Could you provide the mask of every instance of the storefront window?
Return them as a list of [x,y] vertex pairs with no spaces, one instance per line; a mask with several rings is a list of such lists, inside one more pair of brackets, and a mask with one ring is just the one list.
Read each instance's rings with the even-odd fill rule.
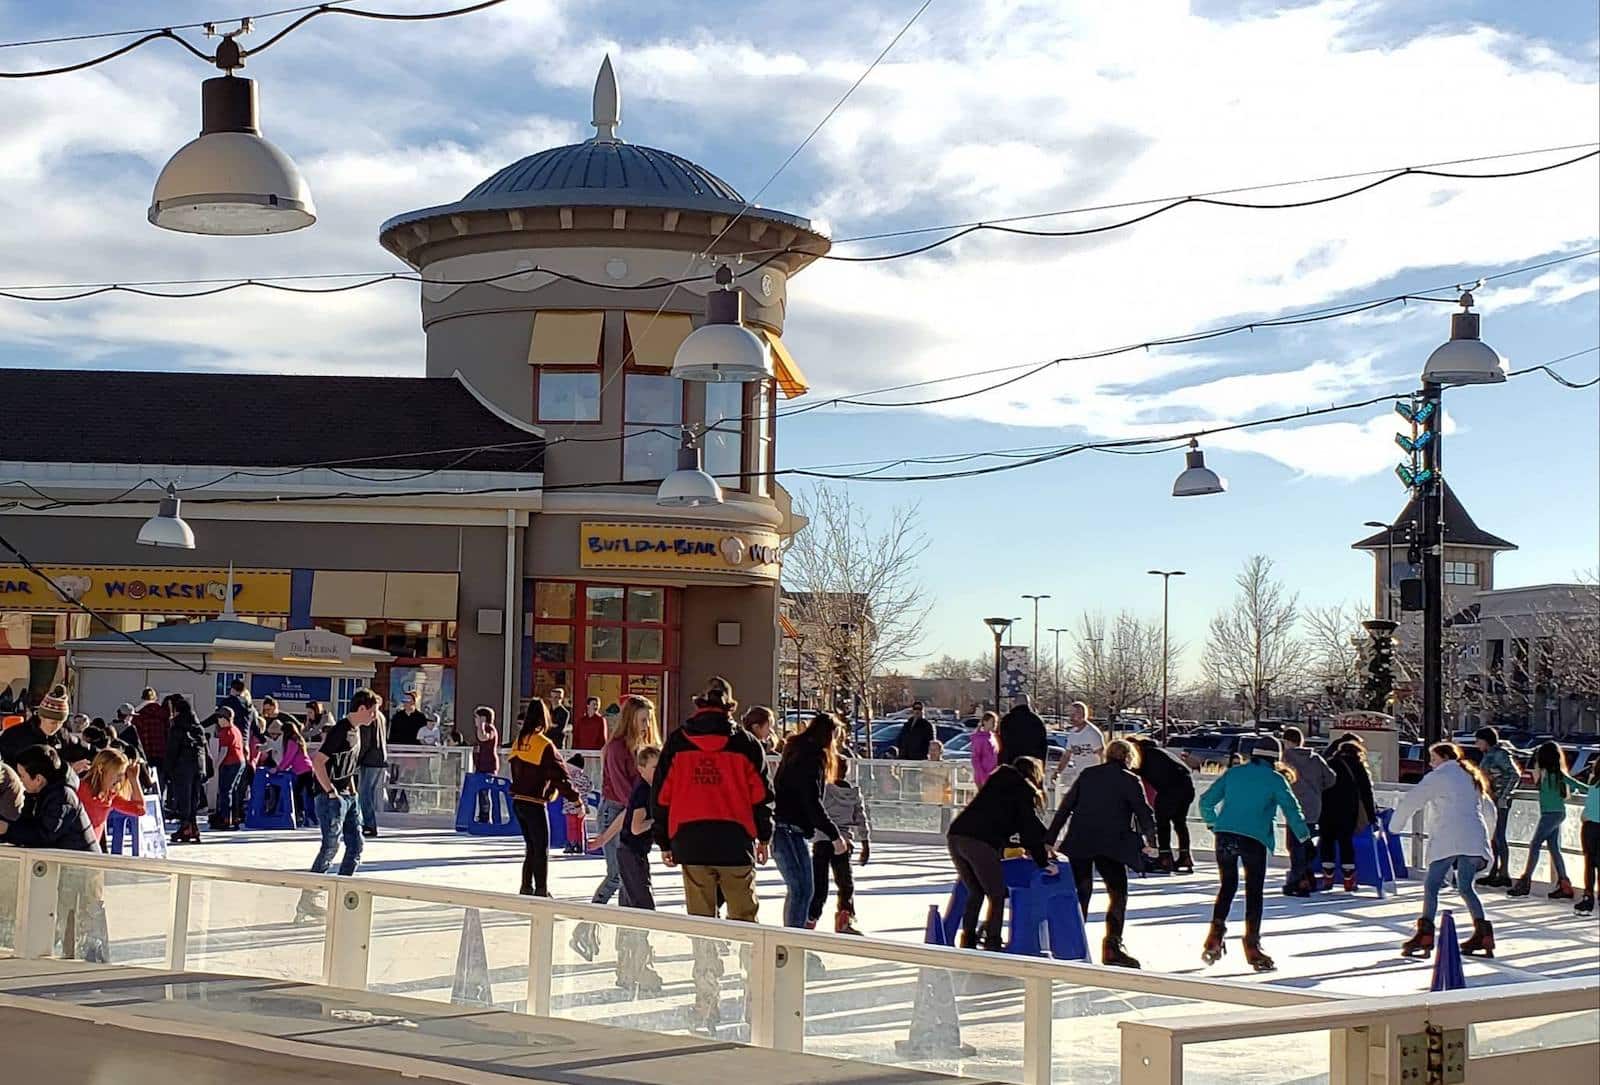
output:
[[535,626],[533,651],[535,660],[542,663],[564,663],[572,661],[572,627],[542,623]]
[[573,615],[575,585],[569,582],[541,582],[535,585],[534,600],[534,613],[536,618],[571,619]]
[[591,626],[588,631],[588,645],[586,659],[592,662],[620,662],[623,658],[623,644],[622,631],[619,627]]
[[620,587],[610,587],[590,586],[586,589],[587,609],[587,617],[592,621],[603,621],[618,622],[623,621],[625,589]]
[[[526,650],[532,659],[523,701],[533,696],[545,697],[557,686],[567,691],[569,702],[581,707],[586,696],[600,697],[603,710],[618,705],[630,694],[648,697],[666,719],[676,721],[679,707],[668,700],[676,686],[677,629],[677,589],[552,581],[534,583],[530,597],[537,611],[540,600],[583,598],[584,604],[573,619],[556,618],[538,612]],[[582,648],[575,658],[571,650],[576,644]]]
[[659,629],[628,629],[627,634],[627,657],[630,662],[644,662],[659,663],[663,661],[664,645],[663,631]]
[[627,591],[627,621],[631,623],[659,623],[664,620],[665,606],[665,589],[633,588]]
[[625,419],[623,447],[623,477],[625,481],[662,479],[675,468],[683,416],[683,382],[666,376],[629,373],[625,379]]
[[538,373],[538,412],[540,421],[590,423],[600,421],[600,376],[598,372],[561,372],[546,369]]
[[704,459],[705,471],[719,478],[722,485],[733,488],[743,488],[743,481],[739,476],[742,470],[742,440],[741,417],[744,412],[744,384],[722,382],[705,385],[705,412]]
[[772,437],[774,429],[774,420],[770,417],[773,407],[772,382],[764,381],[757,385],[756,404],[750,424],[755,440],[755,454],[752,468],[754,475],[752,490],[762,496],[770,496],[771,489],[769,472],[772,466]]

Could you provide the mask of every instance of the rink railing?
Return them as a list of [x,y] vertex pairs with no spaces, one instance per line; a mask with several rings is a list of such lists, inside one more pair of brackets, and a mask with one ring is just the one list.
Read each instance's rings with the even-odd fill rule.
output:
[[[1121,1085],[1182,1085],[1186,1050],[1212,1044],[1258,1045],[1266,1038],[1327,1030],[1330,1038],[1329,1085],[1387,1085],[1410,1082],[1468,1082],[1472,1085],[1527,1085],[1531,1082],[1594,1081],[1600,1072],[1600,1040],[1595,1039],[1595,1018],[1600,1018],[1600,984],[1593,977],[1405,996],[1348,999],[1307,1012],[1304,1008],[1237,1010],[1168,1021],[1121,1021]],[[1480,1040],[1475,1026],[1491,1024],[1499,1028],[1514,1024],[1541,1031],[1538,1045],[1498,1049],[1493,1040]]]
[[[467,889],[195,863],[45,850],[4,849],[0,856],[0,887],[15,880],[15,893],[1,895],[0,952],[26,960],[67,956],[64,911],[98,908],[103,929],[145,924],[164,951],[110,953],[110,965],[284,978],[281,956],[289,939],[322,928],[320,972],[305,978],[332,987],[369,991],[375,940],[374,906],[406,901],[527,918],[527,945],[517,953],[517,967],[525,976],[526,999],[519,1007],[534,1015],[561,1017],[571,1010],[553,999],[558,929],[584,922],[656,936],[681,936],[698,946],[733,945],[741,964],[750,1045],[795,1052],[807,1051],[808,955],[911,967],[920,974],[963,974],[1000,982],[1011,993],[1020,987],[1021,1029],[1020,1081],[1025,1085],[1045,1085],[1050,1082],[1057,983],[1131,1002],[1137,994],[1230,1009],[1296,1008],[1313,1018],[1339,1001],[1335,996],[1254,982],[1198,979],[1039,958],[986,953]],[[217,955],[207,940],[227,932],[193,925],[190,905],[200,898],[250,941],[249,959],[209,964]],[[308,927],[285,920],[290,901],[284,890],[325,892],[327,917]],[[249,912],[198,896],[199,887],[257,887],[279,894],[258,893]],[[833,1057],[861,1057],[820,1050]],[[870,1060],[906,1065],[893,1058]]]

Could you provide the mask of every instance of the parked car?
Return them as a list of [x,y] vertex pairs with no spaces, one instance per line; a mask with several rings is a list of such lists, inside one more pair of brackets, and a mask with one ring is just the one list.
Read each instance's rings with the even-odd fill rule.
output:
[[1235,753],[1247,758],[1261,736],[1254,732],[1201,732],[1185,735],[1170,736],[1169,748],[1176,753],[1193,769],[1227,767]]
[[[896,756],[895,745],[904,726],[904,722],[892,722],[876,728],[872,731],[872,756],[876,759],[891,759]],[[940,742],[947,745],[950,741],[964,733],[962,728],[954,723],[934,722],[935,736]]]

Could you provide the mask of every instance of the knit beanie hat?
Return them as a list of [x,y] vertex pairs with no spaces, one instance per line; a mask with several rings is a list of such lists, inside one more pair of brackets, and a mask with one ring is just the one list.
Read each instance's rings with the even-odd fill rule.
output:
[[41,719],[61,723],[65,722],[69,713],[69,705],[66,688],[57,683],[41,701],[36,712]]
[[1252,757],[1265,759],[1275,762],[1282,759],[1282,744],[1277,738],[1268,736],[1257,739],[1252,751]]

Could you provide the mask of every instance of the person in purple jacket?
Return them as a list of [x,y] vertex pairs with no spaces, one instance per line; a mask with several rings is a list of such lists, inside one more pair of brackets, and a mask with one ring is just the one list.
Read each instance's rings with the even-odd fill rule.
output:
[[972,768],[975,786],[981,787],[999,765],[999,750],[995,734],[998,724],[998,716],[993,712],[984,712],[973,735],[970,747]]

